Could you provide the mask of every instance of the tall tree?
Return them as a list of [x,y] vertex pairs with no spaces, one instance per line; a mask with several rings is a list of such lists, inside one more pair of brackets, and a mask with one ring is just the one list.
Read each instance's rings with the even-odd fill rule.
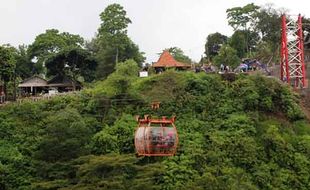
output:
[[234,31],[241,30],[247,31],[246,32],[245,44],[246,52],[250,52],[249,46],[249,42],[252,38],[248,35],[250,31],[253,31],[255,24],[256,26],[257,18],[257,14],[260,7],[254,4],[255,3],[252,3],[248,4],[243,7],[235,7],[226,10],[228,22],[229,25],[233,27]]
[[192,61],[188,56],[184,54],[183,50],[177,47],[172,47],[168,49],[168,50],[173,57],[178,61],[185,63],[191,63]]
[[237,51],[233,48],[228,45],[223,45],[220,50],[218,55],[214,57],[214,62],[219,66],[220,64],[224,64],[232,67],[236,67],[240,62],[240,60],[237,54]]
[[229,40],[229,45],[234,48],[237,52],[239,58],[244,58],[245,56],[249,56],[249,54],[253,51],[255,51],[257,43],[259,42],[259,36],[256,32],[252,32],[248,30],[238,30],[236,31],[235,31]]
[[310,49],[310,18],[303,17],[302,20],[303,24],[304,38],[304,43],[305,49]]
[[260,7],[254,4],[255,3],[251,3],[249,4],[248,4],[243,7],[234,7],[226,10],[228,22],[229,25],[233,27],[234,30],[243,29],[241,30],[246,30],[251,27],[253,27],[256,20],[256,15]]
[[272,44],[264,41],[262,41],[258,44],[257,49],[257,51],[255,53],[255,57],[260,60],[260,62],[268,64],[269,63],[272,61],[275,61],[277,57],[274,55],[278,55],[280,53],[273,50]]
[[13,79],[15,74],[16,60],[16,49],[13,47],[9,45],[4,45],[0,46],[0,79],[3,81],[4,85],[4,93],[7,94],[7,83]]
[[28,46],[24,45],[20,45],[17,49],[16,66],[16,75],[22,79],[28,78],[34,74],[35,74],[35,67],[34,62],[31,61],[27,52]]
[[102,22],[100,28],[98,29],[98,33],[97,37],[93,42],[96,52],[96,57],[98,61],[97,78],[103,78],[107,76],[112,73],[114,69],[117,62],[122,62],[128,59],[134,59],[140,66],[144,60],[143,53],[140,52],[138,46],[128,37],[127,32],[127,28],[131,21],[127,16],[126,12],[122,6],[118,4],[110,4],[100,15],[100,17]]
[[258,19],[255,26],[255,31],[259,32],[261,36],[263,41],[270,44],[270,46],[272,49],[272,51],[277,52],[278,49],[280,44],[281,36],[281,15],[280,11],[275,9],[271,4],[263,6],[262,6],[260,10],[258,11],[256,15]]
[[130,25],[131,21],[128,17],[127,18],[126,12],[123,7],[119,4],[112,4],[108,6],[103,10],[105,11],[100,14],[100,18],[102,22],[100,28],[98,29],[99,35],[105,34],[109,34],[113,35],[118,34],[127,34],[127,28],[129,23]]
[[245,32],[240,30],[236,30],[238,31],[235,31],[229,40],[229,45],[234,48],[237,52],[237,54],[239,58],[243,58],[245,55],[247,51],[246,45],[247,47],[247,45]]
[[255,24],[254,27],[254,31],[255,31],[260,35],[261,39],[262,40],[258,43],[259,48],[257,52],[257,56],[262,58],[265,62],[271,62],[271,61],[275,62],[279,62],[280,53],[281,31],[281,17],[282,15],[287,13],[288,11],[287,9],[283,8],[279,9],[275,9],[273,4],[267,4],[263,6],[262,6],[256,14],[257,19]]
[[54,114],[49,116],[45,119],[46,121],[46,127],[44,137],[39,143],[35,157],[39,160],[50,162],[63,161],[78,157],[78,156],[86,153],[87,146],[85,146],[90,139],[91,132],[91,128],[83,119],[76,109],[66,108]]
[[49,29],[51,30],[46,30],[46,32],[37,36],[34,42],[30,45],[28,49],[29,57],[31,59],[36,59],[35,69],[35,73],[40,73],[44,72],[44,65],[47,59],[51,56],[56,54],[62,50],[63,50],[69,47],[82,47],[84,43],[84,39],[78,35],[74,35],[66,32],[60,33],[58,30],[54,29]]
[[207,38],[205,45],[205,53],[208,59],[212,60],[214,56],[216,56],[218,53],[222,45],[224,45],[227,41],[228,37],[217,32],[208,35]]
[[62,75],[66,75],[71,77],[76,80],[79,76],[83,77],[86,82],[90,82],[94,79],[95,71],[97,64],[97,63],[93,57],[92,57],[88,51],[80,48],[69,48],[71,49],[66,49],[53,56],[52,56],[46,61],[47,73],[50,76],[59,74]]

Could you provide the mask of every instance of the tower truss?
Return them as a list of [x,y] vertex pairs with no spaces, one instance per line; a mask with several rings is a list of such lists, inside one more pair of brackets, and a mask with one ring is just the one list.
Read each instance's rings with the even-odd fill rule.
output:
[[282,15],[282,32],[281,55],[281,80],[297,88],[306,88],[306,74],[304,58],[304,48],[303,40],[302,21],[302,16],[298,14],[297,21],[292,18],[287,18],[286,15]]

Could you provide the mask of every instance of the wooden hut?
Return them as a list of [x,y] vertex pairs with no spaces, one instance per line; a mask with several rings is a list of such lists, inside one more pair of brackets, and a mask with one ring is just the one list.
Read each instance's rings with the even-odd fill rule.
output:
[[[50,80],[48,81],[40,77],[35,75],[22,81],[18,86],[19,87],[20,95],[24,97],[27,96],[34,96],[47,93],[52,94],[60,92],[60,93],[65,92],[80,90],[82,86],[80,82],[74,80],[67,76],[62,75],[58,75],[54,77]],[[55,93],[50,93],[53,92]]]
[[36,75],[26,79],[19,84],[18,86],[20,90],[20,94],[23,96],[31,96],[47,92],[48,90],[48,85],[47,81],[43,78]]

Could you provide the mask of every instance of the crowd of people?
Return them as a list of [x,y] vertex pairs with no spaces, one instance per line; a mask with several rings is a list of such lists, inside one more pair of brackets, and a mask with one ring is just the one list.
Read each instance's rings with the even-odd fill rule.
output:
[[265,72],[269,75],[270,75],[270,72],[266,64],[263,64],[258,61],[259,60],[253,59],[243,59],[239,66],[235,67],[237,68],[232,68],[231,66],[224,64],[225,63],[220,64],[219,68],[216,67],[211,64],[204,65],[195,67],[195,72],[197,73],[203,71],[207,73],[212,72],[217,72],[221,74],[224,73],[232,72],[237,73],[241,73],[245,72],[261,70]]
[[229,72],[230,72],[230,67],[227,65],[221,64],[220,67],[220,72],[226,72],[224,73]]
[[211,64],[204,64],[201,66],[197,66],[195,67],[195,71],[196,73],[201,72],[211,73],[212,72],[216,72],[216,67]]

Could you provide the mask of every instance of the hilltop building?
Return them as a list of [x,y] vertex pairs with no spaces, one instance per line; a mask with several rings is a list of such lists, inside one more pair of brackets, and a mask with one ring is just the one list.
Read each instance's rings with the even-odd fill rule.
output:
[[190,68],[191,66],[191,65],[177,61],[174,58],[169,52],[168,50],[165,50],[161,55],[158,61],[151,66],[154,68],[155,68],[156,72],[159,73],[166,70],[167,69],[171,68],[175,68],[177,70],[185,70]]
[[47,81],[39,76],[35,75],[31,77],[26,79],[19,84],[18,87],[22,95],[34,95],[39,94],[43,92],[48,90],[48,86]]
[[35,95],[48,93],[55,92],[66,92],[80,90],[82,87],[81,83],[70,78],[68,76],[58,75],[49,80],[47,80],[39,76],[35,75],[29,78],[28,78],[21,82],[18,86],[20,91],[20,95],[25,96],[35,96]]

